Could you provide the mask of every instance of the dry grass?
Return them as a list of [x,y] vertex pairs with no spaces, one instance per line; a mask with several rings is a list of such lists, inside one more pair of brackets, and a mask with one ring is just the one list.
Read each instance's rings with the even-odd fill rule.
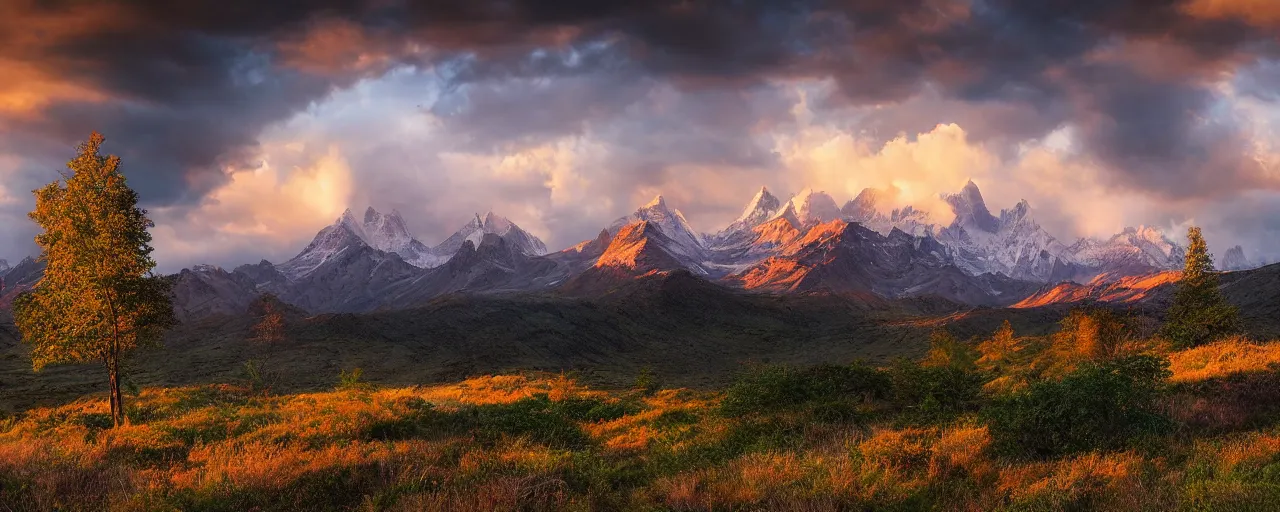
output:
[[1231,338],[1203,346],[1170,354],[1170,370],[1174,373],[1170,381],[1179,382],[1192,382],[1225,377],[1231,374],[1273,371],[1272,365],[1280,364],[1280,342],[1256,343],[1243,338]]
[[[1032,510],[1236,510],[1263,509],[1280,504],[1280,433],[1269,428],[1231,434],[1171,437],[1159,449],[1087,453],[1048,461],[1013,458],[994,452],[991,431],[973,414],[939,424],[904,425],[891,415],[843,423],[827,423],[795,413],[749,418],[730,417],[718,412],[720,394],[679,390],[613,392],[590,389],[563,375],[526,374],[482,377],[440,386],[263,396],[232,386],[149,389],[131,401],[133,424],[116,430],[103,429],[106,402],[87,399],[58,407],[35,409],[0,427],[0,510],[633,510],[847,510],[851,509]],[[1231,340],[1172,354],[1175,381],[1185,382],[1264,370],[1280,357],[1280,345]]]

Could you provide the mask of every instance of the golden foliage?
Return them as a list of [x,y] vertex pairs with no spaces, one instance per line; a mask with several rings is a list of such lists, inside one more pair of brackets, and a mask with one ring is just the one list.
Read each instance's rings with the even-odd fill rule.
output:
[[[1173,444],[1168,454],[1091,453],[1055,460],[1016,460],[995,454],[989,429],[970,416],[948,425],[901,427],[889,425],[803,425],[786,445],[725,451],[749,424],[717,413],[718,395],[684,390],[662,390],[652,394],[592,390],[563,375],[526,374],[479,377],[450,385],[264,397],[230,385],[145,390],[136,402],[141,415],[134,425],[105,431],[95,421],[108,410],[103,400],[84,400],[59,407],[31,410],[0,435],[0,482],[22,482],[20,491],[0,491],[0,508],[85,510],[188,509],[211,503],[239,503],[264,509],[317,508],[403,510],[715,509],[820,510],[912,508],[932,503],[949,510],[1033,509],[1168,510],[1195,503],[1259,505],[1273,502],[1266,490],[1239,475],[1259,475],[1280,456],[1280,436],[1267,430]],[[632,404],[625,414],[608,420],[576,420],[590,442],[585,447],[556,447],[519,434],[483,440],[469,430],[449,430],[449,418],[466,421],[468,407],[500,407],[543,395],[555,402],[579,400]],[[411,436],[374,436],[380,427],[416,422],[422,430]],[[1220,353],[1269,353],[1270,347],[1250,346],[1238,341],[1222,342]],[[1173,355],[1188,360],[1228,361],[1232,358],[1202,357],[1212,346]]]
[[1224,377],[1231,374],[1272,371],[1274,365],[1280,364],[1280,342],[1256,343],[1240,337],[1233,337],[1206,345],[1169,354],[1172,382],[1192,382]]
[[70,172],[63,181],[55,181],[35,191],[36,207],[29,215],[43,230],[35,238],[42,251],[40,258],[46,265],[42,278],[32,291],[23,294],[14,301],[14,320],[26,342],[32,345],[31,356],[36,371],[49,364],[88,362],[102,362],[108,371],[113,422],[118,425],[124,417],[119,378],[119,361],[123,354],[142,344],[154,342],[174,321],[165,281],[149,275],[156,264],[151,257],[150,236],[147,230],[152,224],[145,211],[137,207],[137,194],[127,186],[117,156],[104,157],[98,152],[105,138],[96,132],[78,148],[79,154],[66,165]]

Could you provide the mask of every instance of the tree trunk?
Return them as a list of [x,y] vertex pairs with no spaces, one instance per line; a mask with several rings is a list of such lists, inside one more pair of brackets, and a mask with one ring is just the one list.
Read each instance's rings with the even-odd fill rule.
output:
[[110,412],[113,423],[113,427],[118,427],[119,425],[117,412],[119,408],[115,391],[117,382],[117,375],[112,364],[109,362],[106,364],[109,377],[109,392]]
[[109,377],[111,404],[111,412],[114,427],[118,427],[125,423],[124,407],[119,378],[119,372],[118,357],[111,359],[109,366]]

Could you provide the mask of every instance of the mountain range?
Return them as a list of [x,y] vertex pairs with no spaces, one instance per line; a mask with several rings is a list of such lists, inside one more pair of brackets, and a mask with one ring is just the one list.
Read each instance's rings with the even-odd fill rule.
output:
[[[414,237],[400,212],[383,213],[369,207],[360,218],[348,209],[293,258],[277,264],[265,260],[232,269],[199,265],[172,276],[179,317],[192,318],[242,312],[257,297],[266,292],[309,312],[363,312],[416,307],[448,294],[546,293],[579,296],[606,295],[639,277],[682,270],[704,280],[746,292],[781,294],[816,292],[871,295],[887,298],[934,296],[967,305],[1008,307],[1058,282],[1095,283],[1181,268],[1183,248],[1158,229],[1139,225],[1108,238],[1061,241],[1038,225],[1026,200],[993,214],[976,184],[970,180],[959,192],[942,197],[954,216],[946,226],[930,222],[928,213],[911,207],[886,209],[887,191],[866,189],[841,207],[829,193],[807,189],[784,200],[763,187],[749,200],[741,215],[718,233],[700,234],[661,195],[602,229],[597,237],[552,253],[540,239],[495,213],[478,214],[439,244],[431,247]],[[0,297],[10,297],[38,280],[40,265],[30,258],[12,268],[0,264]],[[1249,268],[1238,246],[1222,257],[1224,268]]]

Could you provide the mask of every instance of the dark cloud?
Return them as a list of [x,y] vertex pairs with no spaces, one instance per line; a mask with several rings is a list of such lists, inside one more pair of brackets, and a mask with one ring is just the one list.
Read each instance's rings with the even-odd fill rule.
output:
[[[607,115],[635,101],[647,78],[667,79],[686,87],[743,87],[771,78],[833,76],[847,101],[881,103],[905,100],[931,83],[947,96],[975,102],[1031,104],[1047,118],[1011,128],[1044,127],[1106,115],[1115,122],[1088,140],[1104,161],[1114,165],[1123,182],[1147,183],[1147,172],[1131,164],[1144,158],[1162,167],[1233,164],[1221,158],[1192,158],[1168,148],[1189,147],[1192,153],[1214,153],[1217,146],[1230,147],[1231,130],[1203,131],[1189,127],[1207,108],[1205,76],[1192,69],[1173,77],[1145,77],[1132,72],[1107,75],[1084,62],[1102,47],[1130,40],[1155,39],[1193,51],[1206,73],[1219,71],[1210,64],[1278,51],[1270,28],[1234,18],[1197,19],[1175,0],[1051,0],[1032,2],[1017,0],[706,1],[650,0],[621,1],[329,0],[262,2],[243,0],[97,2],[93,12],[111,13],[98,22],[88,19],[87,3],[25,1],[11,5],[0,32],[17,32],[27,20],[80,20],[50,34],[49,42],[15,45],[15,58],[47,67],[53,75],[89,85],[113,99],[112,106],[54,105],[39,127],[62,140],[74,140],[88,125],[129,140],[146,167],[140,172],[155,184],[143,196],[162,204],[201,194],[200,187],[217,181],[221,160],[251,155],[258,131],[363,76],[382,72],[397,62],[461,62],[456,92],[468,99],[436,104],[441,113],[455,114],[463,129],[492,128],[495,139],[513,139],[531,131],[574,132],[591,116]],[[600,69],[612,70],[600,84],[578,84],[585,108],[546,102],[546,92],[533,85],[523,105],[510,105],[511,95],[495,94],[486,79],[571,74]],[[1072,86],[1114,88],[1073,103],[1070,112],[1057,108]],[[361,67],[354,61],[372,56],[383,65]],[[1192,191],[1156,185],[1156,191],[1177,195]],[[347,55],[337,43],[367,47]],[[1136,83],[1157,93],[1135,97]],[[586,62],[567,63],[566,51]],[[306,58],[332,59],[301,66]],[[322,73],[317,64],[338,67]]]
[[[776,81],[831,78],[837,91],[822,108],[919,105],[922,96],[945,108],[896,113],[884,108],[862,118],[861,131],[919,133],[938,123],[955,122],[997,151],[1013,151],[1017,143],[1067,125],[1075,127],[1082,156],[1104,165],[1115,186],[1174,200],[1279,186],[1247,153],[1247,132],[1216,110],[1217,84],[1239,70],[1238,89],[1263,101],[1277,101],[1279,44],[1271,18],[1245,16],[1245,10],[1205,10],[1189,0],[765,0],[319,0],[69,1],[11,0],[0,6],[0,66],[15,62],[30,84],[57,83],[76,88],[73,94],[52,95],[20,112],[0,109],[0,151],[27,156],[33,169],[60,165],[73,143],[95,128],[108,134],[110,149],[124,156],[133,183],[149,206],[191,205],[226,180],[225,167],[253,167],[259,158],[258,140],[263,130],[358,82],[404,65],[431,70],[444,80],[444,91],[423,107],[446,124],[460,148],[495,152],[595,130],[616,152],[599,178],[624,203],[628,188],[669,182],[682,166],[734,166],[749,174],[777,167],[759,126],[786,119],[786,105],[742,98]],[[685,95],[672,106],[653,99],[667,86]],[[637,105],[660,110],[636,115]]]

